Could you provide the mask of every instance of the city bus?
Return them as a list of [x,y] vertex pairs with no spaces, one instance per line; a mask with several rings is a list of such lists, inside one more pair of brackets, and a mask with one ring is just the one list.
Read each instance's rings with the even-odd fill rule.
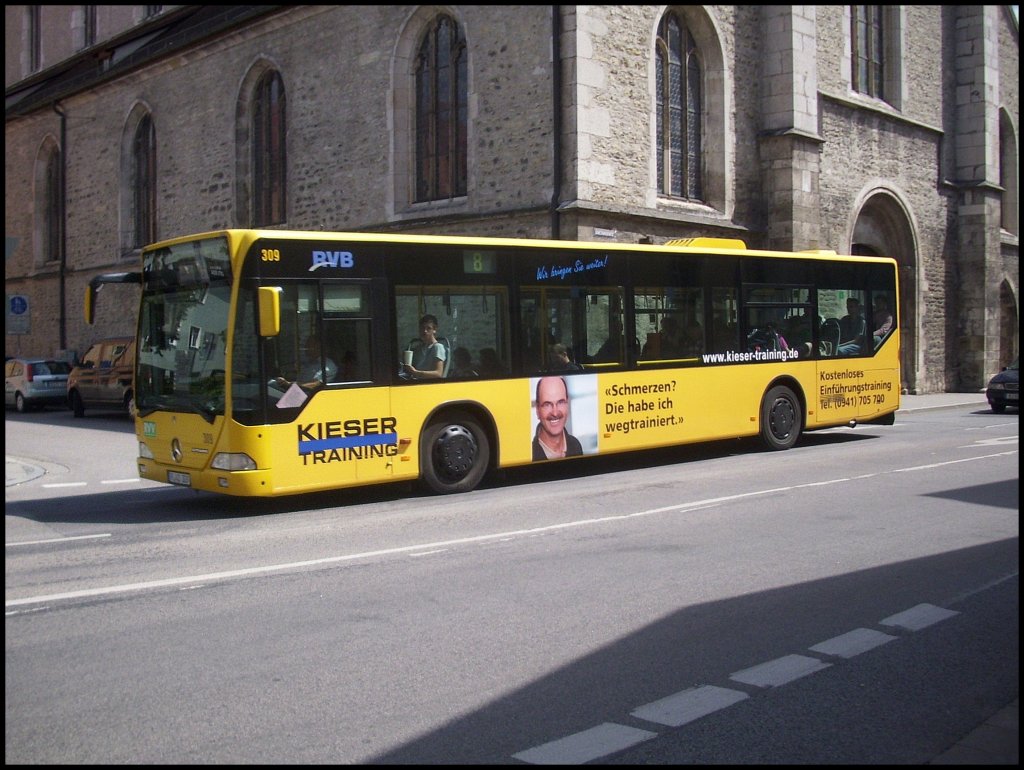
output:
[[[803,432],[865,423],[892,424],[900,401],[898,270],[894,259],[839,255],[832,251],[780,252],[750,249],[739,239],[688,238],[660,245],[362,233],[230,229],[170,239],[144,248],[141,272],[97,275],[86,294],[86,315],[90,323],[97,288],[108,281],[141,283],[134,388],[140,477],[202,491],[241,496],[276,496],[416,479],[436,494],[471,491],[494,469],[732,438],[759,437],[769,451],[792,448]],[[430,378],[404,361],[422,343],[432,353]],[[301,383],[298,370],[310,359],[319,365],[319,380]]]

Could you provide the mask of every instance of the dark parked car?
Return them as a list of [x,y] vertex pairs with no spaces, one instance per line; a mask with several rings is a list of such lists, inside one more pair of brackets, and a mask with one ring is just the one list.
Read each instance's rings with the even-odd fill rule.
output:
[[997,374],[989,381],[986,391],[986,397],[993,413],[1003,413],[1008,406],[1019,410],[1019,355],[1012,363]]
[[5,406],[13,406],[20,412],[47,405],[63,406],[66,401],[66,388],[71,365],[63,361],[34,357],[14,357],[5,361]]

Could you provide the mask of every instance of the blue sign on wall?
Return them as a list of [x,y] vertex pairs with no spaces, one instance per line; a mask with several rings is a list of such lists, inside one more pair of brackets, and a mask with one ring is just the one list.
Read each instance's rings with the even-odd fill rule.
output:
[[8,334],[27,334],[30,330],[29,296],[24,295],[7,295],[5,329]]

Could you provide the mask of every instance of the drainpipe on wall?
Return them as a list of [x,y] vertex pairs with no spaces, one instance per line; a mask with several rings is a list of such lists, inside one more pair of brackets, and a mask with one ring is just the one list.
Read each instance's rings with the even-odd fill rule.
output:
[[55,212],[59,217],[60,232],[59,291],[59,351],[66,351],[67,346],[65,300],[66,282],[66,196],[66,170],[67,166],[66,155],[66,114],[55,100],[52,106],[54,111],[60,116],[60,170],[59,193],[60,208],[59,212]]
[[559,5],[552,5],[552,52],[553,64],[552,75],[553,97],[553,192],[550,206],[551,226],[551,239],[560,239],[560,220],[559,209],[561,193],[561,165],[562,161],[561,144],[562,122],[562,89],[560,36],[561,32],[561,17]]

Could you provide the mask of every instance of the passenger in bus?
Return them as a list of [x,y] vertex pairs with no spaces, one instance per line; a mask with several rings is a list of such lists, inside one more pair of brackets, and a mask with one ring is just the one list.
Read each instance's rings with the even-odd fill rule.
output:
[[591,359],[595,363],[611,363],[621,361],[622,355],[622,341],[623,327],[621,321],[617,318],[612,318],[609,323],[609,333],[608,337]]
[[324,356],[322,364],[321,359],[322,348],[319,333],[315,330],[307,336],[303,352],[303,358],[294,381],[279,376],[270,381],[270,385],[282,391],[290,387],[293,383],[306,390],[315,390],[327,382],[333,380],[338,371],[338,367],[330,357]]
[[438,320],[435,315],[427,314],[420,319],[419,326],[419,339],[413,347],[413,359],[411,364],[403,364],[403,374],[414,379],[441,379],[444,375],[444,366],[447,355],[444,345],[437,340]]
[[703,328],[697,319],[695,311],[691,309],[687,315],[685,323],[679,333],[679,351],[682,356],[695,356],[704,352],[704,341]]
[[556,343],[550,347],[550,360],[548,369],[552,371],[581,371],[582,367],[572,361],[567,346],[560,343]]
[[879,346],[883,338],[891,331],[893,324],[893,316],[889,307],[888,298],[884,295],[879,295],[874,298],[873,330],[872,334],[875,348]]
[[364,379],[359,370],[358,360],[355,352],[351,350],[346,350],[343,355],[342,360],[341,374],[337,379],[338,382],[349,382]]
[[567,384],[564,378],[559,376],[541,377],[537,382],[535,406],[536,414],[539,421],[532,444],[532,460],[539,461],[574,456],[581,456],[583,452],[581,442],[567,431],[566,425],[570,415],[570,403]]
[[683,357],[684,351],[684,343],[678,320],[674,315],[667,315],[662,318],[660,332],[654,335],[649,335],[648,341],[642,350],[641,357],[645,359],[670,359]]
[[859,355],[866,333],[866,321],[863,316],[859,300],[851,297],[846,300],[847,315],[840,319],[840,341],[838,349],[840,355]]
[[471,355],[469,351],[466,347],[461,346],[454,349],[452,357],[452,368],[449,376],[453,378],[471,378],[479,376],[477,372],[473,369]]
[[480,359],[479,374],[484,377],[498,377],[505,376],[509,373],[502,364],[495,349],[491,347],[487,347],[480,350]]
[[762,326],[756,327],[748,334],[747,349],[752,352],[768,352],[789,351],[789,345],[785,337],[781,334],[772,321],[769,321]]

